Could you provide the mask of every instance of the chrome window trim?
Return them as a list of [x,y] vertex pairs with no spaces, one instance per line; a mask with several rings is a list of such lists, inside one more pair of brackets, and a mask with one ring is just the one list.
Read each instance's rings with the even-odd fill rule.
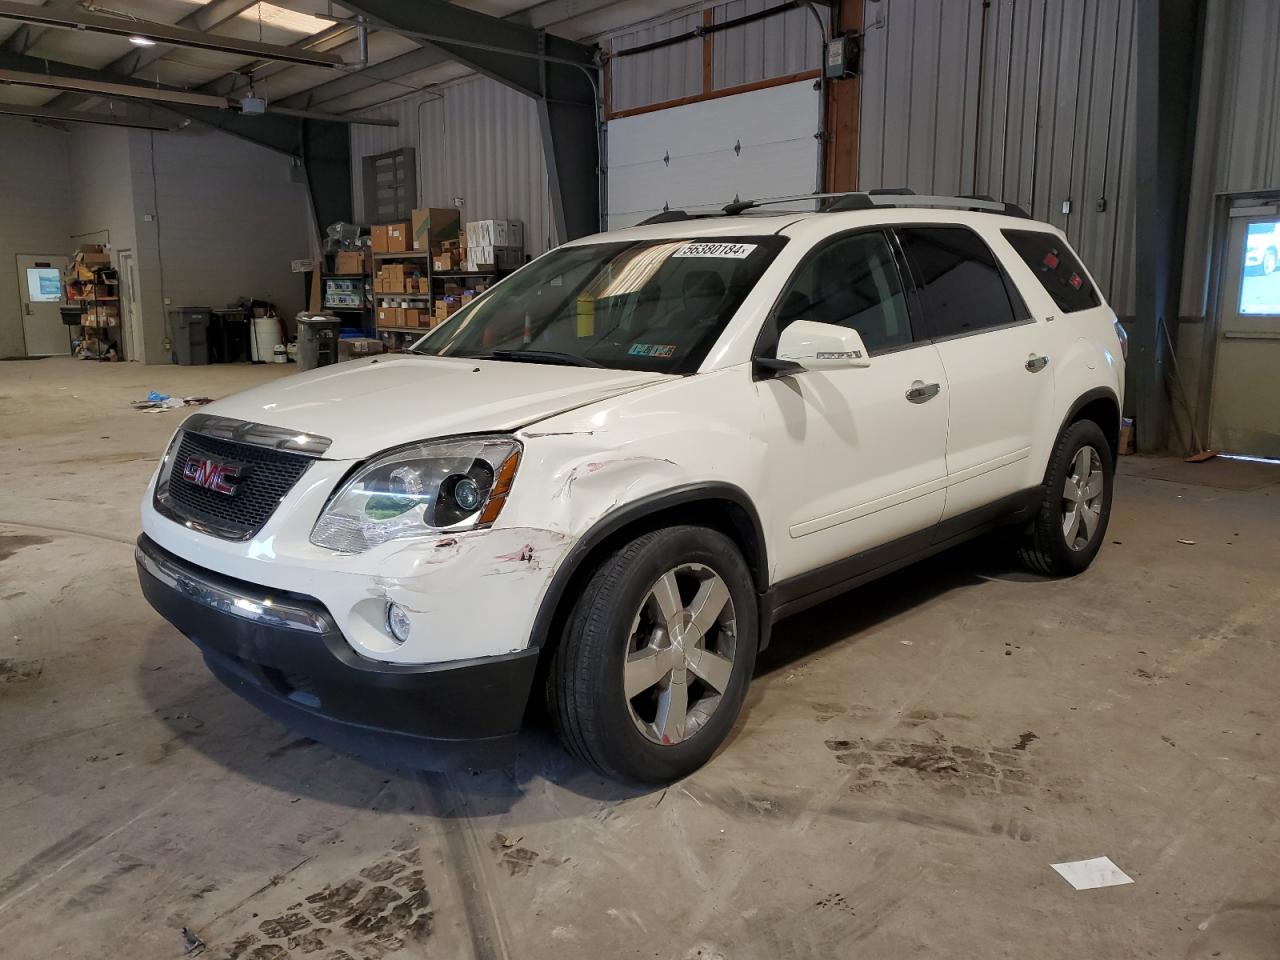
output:
[[264,594],[251,595],[201,576],[147,549],[141,543],[135,547],[135,558],[138,565],[153,577],[181,594],[188,599],[217,611],[266,626],[296,630],[308,633],[322,634],[328,631],[330,626],[326,618],[309,610],[283,602]]
[[196,413],[186,419],[181,426],[184,430],[217,439],[246,444],[319,458],[328,450],[332,443],[330,438],[280,427],[203,413]]

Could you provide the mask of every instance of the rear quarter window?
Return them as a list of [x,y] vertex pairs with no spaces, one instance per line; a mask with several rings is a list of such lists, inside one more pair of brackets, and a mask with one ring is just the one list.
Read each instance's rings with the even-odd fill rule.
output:
[[1036,231],[1003,230],[1003,234],[1063,313],[1079,312],[1101,306],[1101,300],[1077,258],[1064,241],[1052,234]]

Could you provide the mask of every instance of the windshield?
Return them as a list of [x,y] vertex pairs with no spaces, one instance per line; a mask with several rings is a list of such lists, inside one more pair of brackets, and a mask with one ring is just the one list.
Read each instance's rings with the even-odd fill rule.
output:
[[696,240],[627,241],[560,248],[533,262],[429,334],[412,349],[430,355],[593,366],[671,374],[695,372],[740,304],[786,240],[768,236]]

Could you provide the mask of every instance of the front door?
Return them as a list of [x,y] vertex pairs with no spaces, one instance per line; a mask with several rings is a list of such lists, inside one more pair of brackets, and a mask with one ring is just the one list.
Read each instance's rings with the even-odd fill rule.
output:
[[26,354],[30,356],[63,355],[70,353],[70,342],[66,328],[62,322],[60,307],[63,301],[62,275],[68,261],[66,256],[40,256],[20,255],[16,258]]
[[1019,298],[1013,297],[995,257],[983,239],[970,228],[957,226],[900,228],[901,244],[918,287],[927,331],[937,346],[950,390],[950,423],[946,455],[948,482],[944,520],[987,506],[1039,482],[1027,474],[1036,429],[1049,421],[1053,402],[1053,378],[1044,323],[1030,316]]
[[789,282],[758,350],[764,356],[775,356],[778,334],[789,323],[800,319],[845,325],[859,331],[871,359],[869,367],[804,372],[757,382],[767,445],[767,487],[772,509],[774,578],[783,580],[915,533],[931,534],[940,517],[944,499],[948,393],[937,348],[913,335],[900,271],[888,237],[879,230],[850,233],[833,238],[811,252]]
[[1228,233],[1228,247],[1224,268],[1211,403],[1209,446],[1227,452],[1280,459],[1280,381],[1275,373],[1280,367],[1280,214],[1233,218]]

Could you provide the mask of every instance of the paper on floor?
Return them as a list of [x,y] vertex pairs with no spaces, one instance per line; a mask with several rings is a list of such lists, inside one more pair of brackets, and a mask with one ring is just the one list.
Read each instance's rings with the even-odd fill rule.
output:
[[1104,856],[1085,860],[1050,865],[1077,890],[1084,890],[1133,883],[1134,881],[1116,866],[1109,858]]

